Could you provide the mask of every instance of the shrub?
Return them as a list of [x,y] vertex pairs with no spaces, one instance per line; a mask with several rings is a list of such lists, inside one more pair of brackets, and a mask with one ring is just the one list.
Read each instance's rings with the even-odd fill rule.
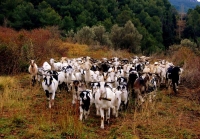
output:
[[181,46],[185,46],[190,48],[194,48],[197,47],[197,44],[193,42],[192,42],[188,39],[183,39],[185,40],[181,40]]
[[185,86],[192,88],[198,87],[198,86],[200,82],[200,57],[195,54],[190,48],[186,47],[178,47],[180,48],[176,50],[178,51],[174,51],[172,56],[171,57],[171,61],[177,66],[183,67],[184,71],[182,77],[181,77],[183,82]]
[[0,73],[3,74],[12,74],[17,73],[23,71],[27,71],[29,62],[29,59],[38,59],[37,63],[40,64],[44,61],[41,61],[50,57],[60,57],[61,55],[62,49],[61,51],[59,47],[61,41],[59,37],[59,32],[57,28],[55,27],[50,27],[46,29],[35,29],[31,31],[22,30],[20,31],[15,31],[11,29],[7,28],[0,27]]
[[183,78],[182,76],[185,86],[186,86],[190,88],[194,88],[199,87],[200,79],[200,59],[199,57],[194,55],[190,55],[186,60],[183,69],[184,67],[184,71]]
[[85,44],[90,45],[94,43],[94,39],[95,35],[94,32],[90,27],[86,26],[87,27],[84,27],[77,32],[75,36],[76,39],[78,43],[83,44]]

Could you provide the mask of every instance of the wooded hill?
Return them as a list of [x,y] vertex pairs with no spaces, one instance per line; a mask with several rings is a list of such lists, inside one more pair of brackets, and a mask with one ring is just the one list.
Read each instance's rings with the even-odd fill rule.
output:
[[169,1],[171,4],[172,5],[176,8],[177,11],[187,13],[187,12],[189,9],[193,9],[198,5],[200,5],[200,1],[199,3],[197,0],[169,0]]
[[180,43],[181,39],[187,38],[199,46],[199,33],[200,27],[198,27],[198,21],[200,13],[199,7],[188,12],[189,16],[185,16],[184,21],[186,21],[177,26],[177,22],[182,16],[178,15],[177,11],[171,5],[168,0],[153,0],[149,1],[143,0],[117,0],[119,1],[111,0],[67,0],[1,0],[0,5],[0,26],[9,27],[19,30],[24,29],[29,30],[51,26],[57,26],[61,32],[63,38],[72,38],[71,41],[80,43],[80,44],[108,46],[117,49],[124,49],[134,53],[141,53],[145,55],[150,55],[154,53],[163,51],[168,49],[170,45]]

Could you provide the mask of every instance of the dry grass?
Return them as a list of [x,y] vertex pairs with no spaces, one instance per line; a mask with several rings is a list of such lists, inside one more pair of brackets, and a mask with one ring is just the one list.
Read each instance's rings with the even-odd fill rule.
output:
[[110,58],[115,56],[123,58],[128,58],[133,57],[133,54],[129,53],[125,50],[116,50],[110,49],[106,47],[100,46],[91,46],[76,44],[74,44],[66,42],[60,46],[61,51],[62,50],[66,50],[64,54],[61,56],[65,56],[70,58],[86,56],[90,56],[90,57],[99,59],[103,57]]
[[82,123],[78,119],[79,112],[78,105],[73,107],[71,104],[72,94],[64,92],[56,94],[55,105],[52,109],[48,109],[47,101],[45,94],[40,85],[32,87],[30,83],[30,79],[28,74],[22,74],[18,76],[8,77],[0,77],[0,104],[1,108],[0,115],[0,138],[59,138],[75,138],[90,139],[97,138],[101,139],[106,138],[139,138],[143,139],[154,138],[169,138],[198,139],[200,135],[199,129],[200,125],[200,110],[199,101],[195,99],[193,95],[197,93],[196,91],[191,92],[185,88],[182,87],[177,97],[170,95],[171,91],[159,91],[157,99],[152,103],[145,103],[140,109],[136,109],[134,105],[134,101],[132,100],[126,112],[120,112],[119,118],[112,117],[110,126],[106,124],[104,130],[100,129],[100,117],[96,116],[94,105],[92,108],[90,117]]

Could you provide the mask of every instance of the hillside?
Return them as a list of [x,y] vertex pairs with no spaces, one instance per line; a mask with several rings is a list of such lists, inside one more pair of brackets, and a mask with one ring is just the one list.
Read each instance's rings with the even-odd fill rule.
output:
[[200,5],[200,2],[196,1],[198,0],[169,0],[170,3],[174,6],[177,11],[187,13],[188,9],[193,9],[198,5]]
[[57,38],[55,33],[52,35],[49,31],[41,29],[33,30],[32,33],[24,31],[19,33],[9,29],[2,29],[1,38],[2,42],[0,52],[2,61],[0,65],[2,73],[17,73],[8,75],[0,76],[0,138],[35,139],[92,139],[96,138],[103,139],[145,139],[155,138],[160,139],[166,138],[183,139],[200,139],[199,127],[200,123],[200,97],[199,93],[200,73],[200,58],[193,53],[188,47],[177,46],[165,55],[160,54],[153,57],[153,59],[166,59],[173,62],[176,65],[182,65],[184,68],[184,73],[182,77],[178,95],[173,95],[171,89],[159,88],[156,99],[151,103],[146,102],[141,108],[136,108],[133,97],[131,99],[127,111],[120,111],[119,118],[111,117],[110,125],[106,124],[104,130],[100,129],[100,117],[95,115],[95,107],[93,105],[88,119],[83,122],[79,121],[79,106],[72,107],[72,93],[64,91],[56,94],[55,104],[52,109],[47,108],[48,102],[40,83],[32,88],[30,76],[27,71],[28,63],[28,59],[33,58],[37,58],[38,67],[45,61],[49,61],[50,58],[58,59],[62,56],[73,58],[85,56],[89,56],[98,59],[105,57],[110,58],[114,56],[125,58],[129,58],[135,55],[124,50],[116,50],[101,46],[95,45],[89,46],[76,43],[64,42]]
[[[140,42],[136,44],[141,47],[137,50],[142,52],[146,55],[163,50],[176,41],[175,32],[175,12],[173,12],[169,1],[157,0],[148,1],[146,0],[135,1],[131,0],[123,1],[122,0],[118,1],[112,0],[113,1],[103,0],[86,0],[88,1],[80,0],[69,0],[65,1],[61,0],[49,0],[37,1],[29,0],[23,1],[23,3],[18,0],[14,2],[6,0],[2,0],[0,3],[0,26],[9,27],[18,30],[24,29],[27,30],[31,30],[39,28],[45,28],[49,26],[56,26],[60,29],[62,33],[62,37],[70,36],[74,36],[85,27],[93,27],[101,25],[102,27],[100,28],[102,33],[97,33],[95,34],[103,34],[103,36],[96,37],[91,33],[87,35],[82,35],[88,37],[95,38],[95,44],[98,43],[105,46],[112,46],[116,47],[120,49],[128,49],[133,52],[132,48],[135,48],[136,42]],[[127,27],[135,27],[140,35],[136,35],[141,39],[132,39],[131,33],[133,30],[129,28],[125,29],[125,31],[118,31],[120,27],[124,27],[128,21],[131,21],[133,25],[128,25]],[[76,37],[76,41],[90,45],[91,41],[80,41],[83,40]],[[115,36],[115,38],[107,35],[115,33],[120,34]],[[122,34],[121,33],[125,32],[126,32],[126,35]],[[121,38],[116,38],[117,36]]]
[[[79,118],[79,105],[72,106],[72,93],[63,91],[56,94],[55,103],[54,107],[51,109],[48,108],[48,102],[40,83],[33,87],[30,85],[30,75],[27,73],[23,73],[13,76],[1,76],[0,79],[0,124],[0,138],[9,138],[26,139],[30,138],[37,139],[37,138],[44,139],[95,139],[93,138],[103,139],[164,139],[172,138],[177,139],[199,139],[200,137],[199,127],[200,123],[200,109],[199,104],[200,102],[199,89],[189,89],[183,84],[180,85],[179,92],[176,96],[173,94],[171,89],[160,88],[157,93],[156,99],[151,103],[147,101],[139,108],[133,104],[135,99],[131,98],[127,111],[120,111],[118,118],[111,116],[110,124],[105,124],[105,129],[100,129],[100,117],[96,115],[95,106],[93,105],[90,112],[89,118],[80,123]],[[69,54],[74,57],[83,54],[74,50],[69,50]],[[100,58],[98,52],[97,52],[95,56]],[[106,52],[115,53],[108,50]],[[84,53],[85,49],[81,49]],[[187,73],[188,69],[184,72]]]

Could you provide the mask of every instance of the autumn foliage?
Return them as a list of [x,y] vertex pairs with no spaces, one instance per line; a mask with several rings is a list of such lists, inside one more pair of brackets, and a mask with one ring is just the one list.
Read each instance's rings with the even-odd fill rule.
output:
[[22,30],[20,31],[14,31],[13,29],[0,27],[0,61],[1,59],[0,68],[0,73],[5,74],[11,74],[16,73],[27,70],[27,67],[29,59],[38,59],[38,63],[42,62],[42,60],[55,54],[55,55],[60,51],[58,46],[60,45],[61,41],[59,38],[59,36],[54,34],[55,33],[50,30],[44,29],[35,29],[31,31]]
[[13,74],[27,70],[29,59],[37,59],[37,63],[40,67],[44,61],[49,61],[50,58],[60,59],[63,56],[71,58],[83,56],[90,56],[96,58],[109,57],[116,56],[123,57],[132,56],[125,50],[117,50],[119,51],[110,50],[106,47],[98,46],[90,46],[71,43],[62,41],[59,35],[59,31],[54,27],[50,27],[47,29],[35,29],[30,31],[24,30],[18,31],[12,30],[14,29],[0,27],[0,62],[1,60],[0,67],[0,74]]

